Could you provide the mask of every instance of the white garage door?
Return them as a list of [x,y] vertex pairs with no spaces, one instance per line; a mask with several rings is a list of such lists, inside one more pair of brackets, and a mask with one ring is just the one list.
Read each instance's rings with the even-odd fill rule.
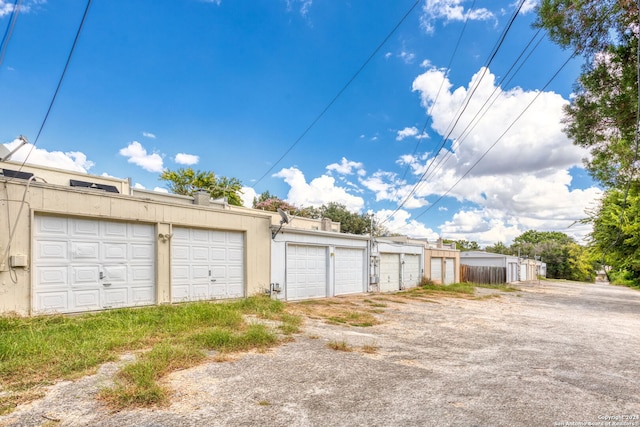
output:
[[445,275],[444,284],[450,284],[454,283],[455,279],[455,259],[447,258],[445,260]]
[[312,298],[327,297],[327,248],[323,246],[288,245],[286,251],[286,296],[287,300],[298,300]]
[[403,285],[406,288],[414,287],[419,285],[421,277],[420,256],[413,254],[405,254],[404,257]]
[[431,258],[431,280],[435,282],[436,283],[442,283],[442,258],[440,257],[434,257],[436,258]]
[[381,254],[380,269],[380,292],[396,291],[400,290],[400,254],[383,253]]
[[357,248],[335,248],[335,295],[351,294],[364,292],[364,264],[365,250]]
[[58,312],[65,313],[152,304],[156,301],[154,266],[155,242],[155,229],[154,225],[88,219],[70,218],[36,215],[34,235],[34,281],[33,304],[35,312]]
[[208,230],[174,227],[173,231],[172,244],[172,301],[176,302],[234,298],[244,297],[244,238],[242,232]]

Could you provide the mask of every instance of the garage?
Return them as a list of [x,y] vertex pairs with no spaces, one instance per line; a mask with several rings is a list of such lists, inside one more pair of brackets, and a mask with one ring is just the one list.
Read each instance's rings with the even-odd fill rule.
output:
[[286,300],[299,300],[313,298],[327,297],[327,255],[328,249],[326,246],[304,245],[288,244],[286,250]]
[[404,254],[403,275],[403,286],[406,288],[415,287],[419,285],[422,276],[421,272],[420,261],[420,256],[415,254]]
[[379,287],[381,292],[395,291],[400,290],[400,254],[392,253],[382,253],[380,256],[380,282]]
[[431,280],[435,282],[440,284],[443,283],[442,264],[443,258],[439,257],[434,257],[432,258],[431,259]]
[[34,242],[33,255],[34,273],[33,296],[33,311],[37,313],[57,312],[67,313],[154,304],[156,300],[155,279],[155,226],[148,224],[108,221],[91,219],[36,215],[34,223]]
[[445,258],[445,271],[444,284],[447,285],[451,284],[455,282],[455,259],[451,258]]
[[242,232],[199,229],[191,228],[173,227],[171,254],[172,281],[171,288],[173,302],[237,298],[245,296],[244,285],[244,236]]
[[365,276],[364,272],[365,250],[358,248],[343,248],[337,247],[334,254],[335,262],[335,284],[334,295],[340,295],[351,294],[364,292],[365,283],[364,280]]

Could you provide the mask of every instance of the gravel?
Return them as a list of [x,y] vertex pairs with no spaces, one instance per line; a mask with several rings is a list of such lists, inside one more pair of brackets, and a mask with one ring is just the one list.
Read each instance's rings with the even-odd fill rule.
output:
[[[518,284],[519,292],[506,293],[481,289],[477,299],[437,298],[433,302],[411,301],[404,304],[388,302],[379,325],[363,328],[330,325],[318,320],[307,319],[302,333],[295,340],[264,353],[247,353],[227,362],[212,362],[174,373],[164,380],[174,393],[169,407],[111,412],[94,398],[101,387],[107,386],[119,363],[104,364],[97,374],[72,382],[61,382],[49,388],[44,398],[16,408],[13,413],[0,417],[1,426],[255,426],[392,426],[491,426],[640,425],[640,291],[599,283],[545,282]],[[346,343],[353,351],[336,351],[326,344],[333,342]]]

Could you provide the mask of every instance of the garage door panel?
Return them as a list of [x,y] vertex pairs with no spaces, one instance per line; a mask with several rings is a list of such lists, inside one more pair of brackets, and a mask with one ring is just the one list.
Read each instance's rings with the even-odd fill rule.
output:
[[62,263],[69,263],[68,248],[68,242],[62,241],[38,240],[36,243],[35,255],[38,260],[56,261]]
[[135,283],[141,282],[148,283],[153,280],[154,274],[154,270],[153,265],[133,265],[130,270],[131,275],[130,280]]
[[71,286],[84,286],[88,285],[97,286],[99,280],[100,266],[96,264],[97,265],[71,265]]
[[287,299],[292,300],[323,297],[327,297],[327,248],[322,246],[289,245],[287,248],[286,287],[286,295]]
[[[176,255],[172,257],[172,270],[174,271],[172,285],[172,301],[243,297],[244,293],[244,235],[240,232],[177,228],[173,229],[172,250]],[[239,242],[232,248],[227,241]],[[189,278],[185,277],[184,271],[186,267],[189,272]],[[186,253],[185,248],[188,248],[188,257]]]
[[155,300],[155,292],[152,286],[146,287],[134,288],[131,290],[132,298],[131,300],[134,305],[144,305],[153,303]]
[[62,217],[39,217],[35,228],[36,230],[35,234],[38,235],[56,236],[61,236],[65,237],[68,236],[68,228],[67,219]]
[[[35,222],[34,278],[35,276],[33,303],[35,312],[49,311],[78,312],[108,308],[115,306],[128,306],[137,304],[131,296],[135,293],[145,296],[138,297],[139,303],[152,304],[155,300],[155,226],[148,224],[138,224],[91,219],[52,217],[36,215]],[[65,235],[60,234],[65,230],[69,232]]]
[[98,262],[100,257],[99,244],[98,242],[73,242],[71,246],[72,250],[71,255],[71,261],[81,260],[85,261],[89,260],[93,261]]
[[435,258],[431,258],[431,280],[432,280],[438,283],[442,283],[442,258],[440,257],[433,257]]
[[127,306],[133,304],[129,304],[128,293],[128,288],[109,288],[104,291],[105,299],[105,305],[110,308],[121,307]]
[[142,260],[146,261],[153,258],[154,254],[154,249],[155,249],[154,245],[147,243],[148,244],[138,243],[131,243],[129,253],[130,251],[130,259],[134,261]]
[[445,259],[445,278],[444,283],[446,284],[450,284],[454,283],[455,279],[455,260],[453,259]]
[[380,280],[379,287],[381,292],[398,291],[400,288],[400,254],[396,254],[382,253],[380,261]]
[[121,240],[127,238],[127,224],[125,223],[111,222],[107,222],[102,224],[103,230],[103,235],[108,238],[116,240]]
[[57,292],[41,292],[36,295],[36,307],[39,307],[39,311],[54,312],[64,312],[68,311],[68,292],[64,291],[59,291]]
[[42,289],[53,287],[62,286],[66,286],[68,282],[68,267],[64,266],[58,267],[51,266],[44,268],[36,268],[36,275],[35,277],[36,281]]
[[128,259],[127,252],[127,243],[103,243],[104,257],[105,260],[114,261],[120,261]]
[[71,222],[70,233],[69,233],[72,238],[96,238],[100,237],[100,229],[98,221],[92,220],[75,219]]
[[405,254],[404,259],[404,272],[403,276],[404,280],[404,287],[413,287],[418,286],[421,278],[420,256],[415,254]]
[[69,295],[72,300],[71,306],[67,309],[75,311],[97,310],[103,308],[100,302],[100,293],[98,289],[92,290],[85,290],[73,292]]
[[335,287],[334,291],[335,295],[339,295],[356,293],[360,293],[364,292],[364,262],[365,252],[363,249],[347,248],[335,248]]

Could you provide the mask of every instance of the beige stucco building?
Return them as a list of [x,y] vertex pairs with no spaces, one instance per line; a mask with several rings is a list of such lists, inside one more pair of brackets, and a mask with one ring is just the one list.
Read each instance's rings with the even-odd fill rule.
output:
[[256,210],[230,206],[222,201],[211,201],[208,196],[186,197],[133,189],[128,180],[103,177],[10,162],[1,162],[0,182],[0,312],[15,312],[22,315],[51,312],[77,312],[117,307],[206,299],[241,297],[266,291],[270,283],[271,214]]

